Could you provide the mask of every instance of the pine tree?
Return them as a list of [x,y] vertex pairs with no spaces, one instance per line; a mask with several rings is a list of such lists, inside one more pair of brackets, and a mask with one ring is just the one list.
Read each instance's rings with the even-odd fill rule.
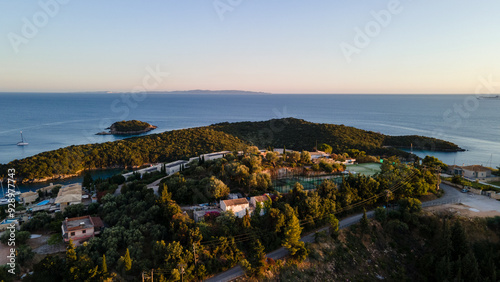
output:
[[287,215],[288,219],[287,223],[284,230],[284,239],[282,242],[282,246],[286,248],[290,253],[294,257],[301,261],[305,259],[307,255],[307,249],[305,249],[304,242],[300,241],[300,237],[302,229],[300,225],[299,221],[292,207],[287,204],[285,214]]
[[261,272],[265,266],[266,260],[266,255],[264,246],[261,244],[260,240],[256,240],[252,245],[252,248],[250,253],[248,259],[247,259],[251,266],[251,275],[253,275],[257,274]]
[[339,221],[335,216],[334,214],[330,214],[328,218],[328,220],[330,227],[330,235],[335,239],[339,238],[338,237],[339,231]]

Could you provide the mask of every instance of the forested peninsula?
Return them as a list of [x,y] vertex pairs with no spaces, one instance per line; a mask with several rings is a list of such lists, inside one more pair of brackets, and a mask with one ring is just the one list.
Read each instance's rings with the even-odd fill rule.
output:
[[118,167],[136,167],[150,163],[165,162],[197,156],[201,154],[224,150],[240,150],[249,145],[254,145],[260,148],[267,148],[271,147],[313,151],[317,144],[329,144],[332,148],[332,152],[340,154],[355,150],[363,151],[370,155],[383,157],[395,155],[405,158],[411,157],[409,153],[396,149],[410,147],[440,151],[458,151],[463,150],[455,144],[442,140],[420,136],[391,136],[341,125],[312,123],[304,120],[292,118],[284,118],[258,122],[221,123],[208,126],[171,131],[98,144],[91,144],[65,147],[60,149],[41,153],[31,157],[13,161],[7,164],[0,165],[0,176],[6,176],[8,168],[15,168],[20,181],[27,182],[33,182],[55,178],[60,178],[77,173],[85,169],[94,169]]

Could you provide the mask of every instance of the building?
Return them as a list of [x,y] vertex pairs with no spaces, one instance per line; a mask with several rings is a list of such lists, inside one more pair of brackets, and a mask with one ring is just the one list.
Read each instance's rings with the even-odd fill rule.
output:
[[212,208],[214,209],[206,209],[193,211],[193,219],[196,221],[194,222],[198,222],[202,219],[204,219],[205,215],[210,214],[220,214],[221,212],[221,210],[217,208]]
[[458,175],[462,176],[463,174],[463,170],[460,166],[454,165],[450,165],[452,166],[448,166],[448,168],[446,172],[451,175]]
[[260,196],[255,196],[250,198],[250,206],[254,209],[256,208],[258,203],[260,203],[261,207],[260,215],[265,215],[264,204],[267,201],[271,201],[271,199],[266,195],[262,195]]
[[315,152],[310,152],[311,160],[313,160],[323,158],[329,158],[330,156],[330,154],[320,151],[317,151]]
[[463,171],[463,176],[467,178],[474,179],[482,179],[486,178],[491,177],[491,170],[483,166],[479,165],[472,165],[470,166],[462,166],[461,168]]
[[451,165],[453,166],[448,166],[447,173],[451,175],[458,175],[471,179],[485,179],[491,177],[491,169],[485,167],[480,165],[461,166]]
[[135,174],[138,174],[142,177],[143,174],[148,173],[161,172],[161,170],[163,166],[163,164],[155,164],[157,165],[152,165],[149,167],[126,173],[121,176],[124,176],[126,181],[127,179]]
[[64,209],[69,205],[82,203],[82,187],[80,183],[74,183],[76,184],[71,184],[63,187],[60,189],[56,199],[54,203],[59,204],[60,204],[60,208],[61,212],[64,212]]
[[178,160],[164,165],[165,171],[168,174],[166,175],[170,175],[173,174],[182,170],[182,168],[187,166],[188,162],[189,161],[182,160]]
[[255,196],[250,198],[250,206],[255,207],[257,206],[257,203],[262,203],[262,206],[266,201],[270,201],[270,198],[266,195],[262,195],[260,196]]
[[96,235],[100,234],[101,230],[104,226],[102,220],[98,217],[92,217],[88,215],[86,216],[71,218],[66,218],[62,223],[62,235],[65,242],[69,242],[71,239],[75,245],[78,245],[84,241],[88,240]]
[[236,216],[241,218],[241,217],[245,216],[246,212],[246,210],[250,209],[248,200],[245,198],[238,198],[240,199],[225,200],[221,200],[220,203],[220,209],[225,212],[228,211],[232,211]]
[[28,205],[34,202],[38,199],[39,196],[37,192],[28,191],[30,192],[21,193],[19,198],[22,204],[24,205]]
[[356,159],[352,158],[348,158],[343,162],[342,163],[346,165],[351,165],[355,163],[356,161]]
[[222,152],[217,152],[206,154],[201,155],[200,158],[201,159],[205,161],[209,161],[223,158],[227,154],[231,153],[231,151],[220,151]]

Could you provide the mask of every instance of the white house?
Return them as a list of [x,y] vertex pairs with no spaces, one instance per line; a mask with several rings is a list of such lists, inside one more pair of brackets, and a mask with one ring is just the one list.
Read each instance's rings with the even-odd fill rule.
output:
[[342,163],[346,165],[351,165],[355,163],[356,161],[356,159],[352,158],[348,158],[343,162]]
[[76,183],[74,184],[70,184],[63,187],[59,190],[57,197],[54,203],[56,204],[60,204],[60,208],[61,212],[63,212],[65,208],[69,205],[82,203],[82,187],[80,183]]
[[220,203],[220,207],[222,211],[231,211],[238,217],[242,218],[246,214],[246,210],[250,209],[248,200],[245,198],[238,198],[240,199],[225,200],[221,200]]
[[184,165],[185,168],[188,163],[188,161],[183,160],[179,160],[169,163],[165,164],[165,172],[169,175],[181,171],[181,170]]
[[491,170],[487,168],[480,165],[472,165],[468,166],[462,166],[461,168],[463,172],[463,176],[472,179],[483,179],[489,177],[491,177]]
[[323,158],[327,158],[330,157],[330,154],[320,151],[315,151],[317,152],[310,152],[311,160]]
[[201,159],[202,159],[205,161],[209,161],[218,159],[222,158],[227,154],[231,153],[231,151],[220,151],[222,152],[217,152],[206,154],[201,155],[200,158]]

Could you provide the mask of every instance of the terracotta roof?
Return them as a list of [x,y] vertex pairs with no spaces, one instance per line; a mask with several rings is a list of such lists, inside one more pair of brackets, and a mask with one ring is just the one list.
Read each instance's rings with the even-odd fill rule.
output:
[[254,198],[256,202],[264,202],[269,200],[269,199],[266,195],[263,195],[259,196],[251,197]]
[[226,206],[232,206],[239,205],[248,204],[248,200],[245,198],[238,198],[240,199],[224,200],[223,201]]
[[472,171],[476,171],[476,172],[480,171],[487,172],[487,171],[491,171],[491,170],[487,168],[480,165],[473,165],[469,166],[465,166],[461,168],[467,170]]
[[95,228],[99,228],[104,226],[104,224],[101,219],[100,217],[91,217],[91,219],[93,223]]

